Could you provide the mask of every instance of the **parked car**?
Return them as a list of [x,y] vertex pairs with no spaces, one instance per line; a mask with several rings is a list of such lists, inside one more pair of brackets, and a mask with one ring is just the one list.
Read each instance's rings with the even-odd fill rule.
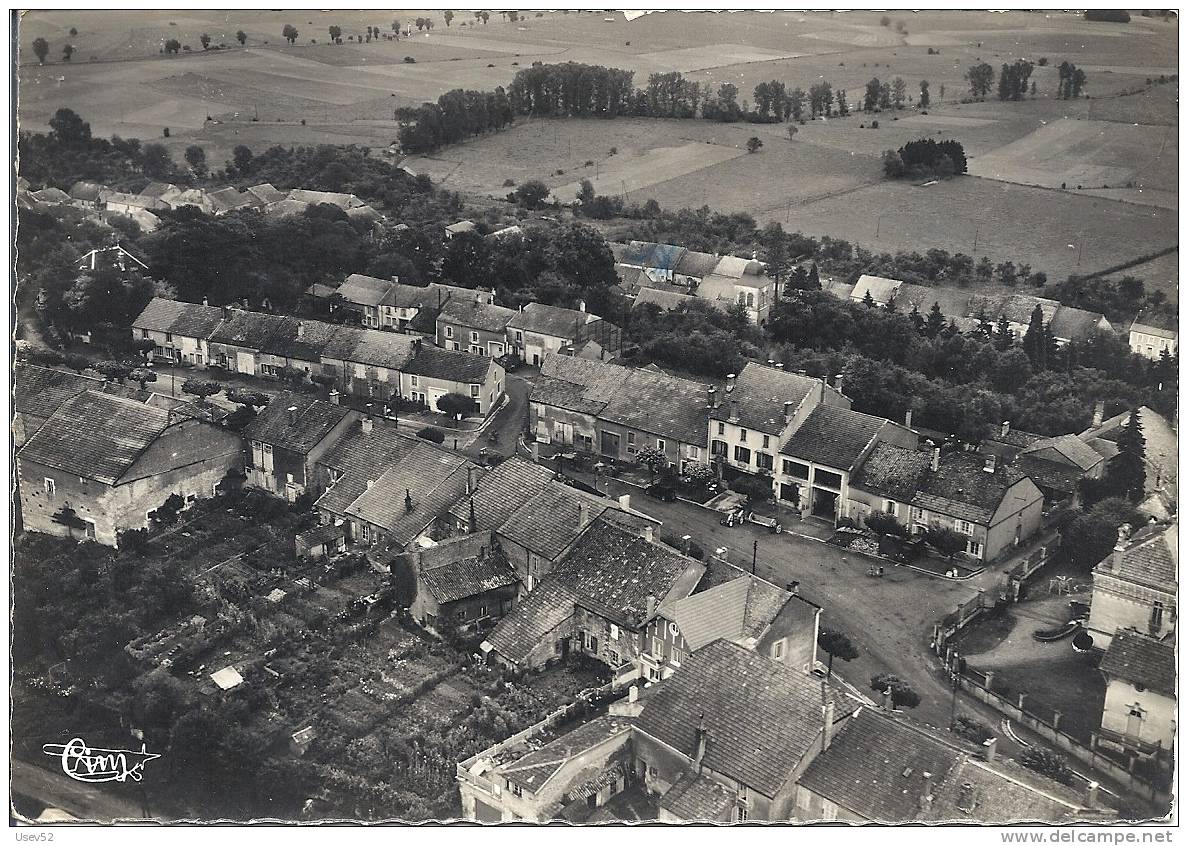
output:
[[666,502],[676,502],[677,496],[675,488],[661,483],[656,483],[644,488],[645,495]]

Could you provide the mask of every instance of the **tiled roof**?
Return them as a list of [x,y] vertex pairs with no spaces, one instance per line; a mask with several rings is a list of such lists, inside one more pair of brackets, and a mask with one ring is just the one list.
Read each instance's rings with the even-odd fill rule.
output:
[[444,227],[446,231],[452,234],[456,234],[464,232],[468,232],[474,230],[476,226],[473,221],[467,220],[462,220]]
[[298,200],[285,198],[270,204],[266,211],[266,215],[269,217],[281,218],[303,213],[308,208],[308,204]]
[[1175,590],[1178,546],[1178,525],[1174,524],[1137,534],[1123,553],[1120,560],[1115,566],[1117,575],[1163,590]]
[[304,394],[287,392],[272,398],[268,404],[243,431],[244,440],[263,442],[305,455],[324,439],[350,412],[349,408]]
[[328,541],[332,541],[345,536],[345,526],[337,524],[330,523],[319,525],[295,535],[295,543],[311,546]]
[[659,806],[683,821],[716,821],[721,820],[726,811],[731,808],[737,799],[737,794],[727,788],[707,774],[689,771],[684,773],[659,800]]
[[631,730],[633,720],[629,717],[606,715],[592,720],[512,762],[499,766],[498,771],[503,777],[534,793],[539,793],[548,780],[570,760],[618,735]]
[[94,391],[86,391],[64,402],[18,452],[21,458],[113,486],[168,426],[168,412],[133,400]]
[[543,642],[548,634],[571,618],[574,614],[576,597],[571,589],[560,581],[549,576],[516,603],[512,609],[496,626],[487,639],[493,650],[506,660],[518,664],[526,659],[531,652]]
[[1115,634],[1100,664],[1101,671],[1109,676],[1143,686],[1155,692],[1168,696],[1174,696],[1176,676],[1175,644],[1154,639],[1131,629],[1121,629]]
[[254,197],[242,194],[232,186],[219,190],[207,193],[207,197],[215,211],[228,211],[252,204]]
[[421,571],[420,578],[438,603],[448,603],[514,584],[518,581],[505,556],[500,552],[487,549],[484,555],[465,558]]
[[[647,597],[649,593],[660,603],[683,582],[682,576],[694,572],[699,579],[705,566],[659,543],[649,542],[635,533],[597,519],[554,568],[549,578],[556,578],[569,587],[582,605],[628,625],[639,625],[647,621]],[[687,595],[697,582],[694,578],[684,591]]]
[[515,310],[452,296],[437,317],[438,321],[470,328],[500,333],[504,332],[510,320],[517,314]]
[[[613,393],[604,409],[597,415],[600,419],[687,444],[707,446],[707,425],[709,413],[707,390],[702,384],[656,372],[644,370],[630,370],[621,388]],[[602,367],[616,367],[605,363]]]
[[1099,437],[1094,437],[1085,442],[1095,451],[1108,461],[1119,453],[1119,449],[1116,443]]
[[288,195],[288,199],[310,205],[325,204],[335,205],[344,210],[363,205],[363,201],[354,195],[345,193],[335,192],[316,191],[303,189],[292,189]]
[[104,186],[94,182],[84,181],[78,181],[71,186],[69,193],[72,198],[85,201],[94,201],[106,190]]
[[555,473],[550,468],[513,456],[492,469],[478,483],[474,495],[454,506],[449,513],[457,519],[468,521],[472,501],[478,531],[486,531],[498,528],[531,499],[545,489],[548,483],[554,479]]
[[[444,510],[448,508],[464,495],[469,469],[476,466],[461,455],[426,444],[419,444],[398,463],[381,474],[370,487],[365,487],[361,496],[345,509],[345,514],[379,527],[396,545],[403,546],[409,543]],[[411,498],[412,509],[407,508],[406,495]]]
[[289,318],[283,315],[241,310],[231,308],[229,317],[221,320],[209,337],[211,342],[259,350],[270,343],[277,336],[284,336]]
[[459,383],[480,384],[485,382],[491,368],[498,365],[488,356],[442,349],[431,345],[421,344],[404,368],[405,373]]
[[852,484],[867,490],[885,495],[900,502],[909,502],[917,490],[923,477],[930,471],[931,455],[927,452],[908,449],[880,442],[872,451],[853,478]]
[[376,306],[384,302],[386,298],[399,284],[393,280],[377,278],[360,274],[350,274],[337,289],[337,293],[349,302],[371,306]]
[[536,303],[528,303],[508,324],[508,328],[559,338],[573,340],[579,331],[578,327],[598,318],[590,313]]
[[988,525],[1009,487],[1025,476],[1012,468],[999,465],[994,473],[984,472],[985,458],[977,454],[950,453],[941,455],[938,471],[927,473],[911,505],[983,525]]
[[695,651],[720,638],[735,641],[741,639],[749,589],[748,578],[739,578],[726,583],[681,599],[669,606],[673,617],[690,650]]
[[141,196],[157,198],[170,194],[180,193],[180,189],[175,185],[158,181],[152,181],[139,192]]
[[97,378],[17,361],[14,368],[13,381],[13,412],[47,419],[65,402],[85,391],[90,390],[136,399],[138,391],[130,386],[123,386]]
[[652,303],[666,310],[676,309],[683,305],[695,303],[703,303],[720,311],[727,312],[732,304],[726,299],[700,297],[682,293],[662,290],[652,287],[643,287],[634,299],[633,308]]
[[721,639],[694,653],[673,676],[658,685],[635,723],[640,731],[692,758],[695,750],[697,725],[703,720],[708,736],[703,762],[706,767],[771,797],[775,796],[819,738],[824,718],[823,697],[830,696],[835,704],[835,720],[853,711],[856,703],[800,670],[778,663]]
[[220,308],[154,297],[145,307],[132,324],[131,328],[170,333],[191,338],[205,339],[210,337],[222,319],[223,313]]
[[1015,469],[1031,478],[1039,487],[1062,493],[1071,494],[1077,492],[1077,484],[1084,475],[1078,468],[1064,464],[1050,461],[1026,453],[1020,455],[1012,465]]
[[1178,319],[1176,315],[1158,311],[1144,311],[1134,319],[1130,331],[1165,337],[1173,339],[1178,338]]
[[1079,807],[1072,790],[1034,775],[1022,777],[1006,764],[989,765],[973,759],[968,751],[940,739],[902,717],[892,717],[870,707],[861,709],[839,732],[826,750],[816,757],[797,783],[865,820],[892,824],[914,821],[956,821],[994,823],[1033,821],[1057,822],[1074,814]]
[[748,362],[737,377],[734,391],[723,394],[719,407],[711,412],[711,417],[716,420],[729,421],[732,409],[732,402],[736,402],[739,416],[738,425],[744,428],[776,435],[784,429],[784,403],[790,401],[795,409],[821,381],[752,362]]
[[1038,454],[1046,450],[1053,450],[1084,471],[1088,471],[1103,461],[1102,456],[1091,447],[1075,435],[1068,434],[1038,440],[1022,450],[1021,455]]
[[1112,328],[1102,314],[1077,308],[1062,305],[1056,312],[1055,316],[1049,321],[1049,328],[1054,338],[1072,340],[1086,337],[1095,329],[1100,328],[1107,331]]
[[745,277],[752,276],[761,276],[763,272],[763,264],[755,259],[748,259],[730,255],[721,256],[712,274],[745,282]]
[[782,454],[845,471],[852,470],[879,431],[888,422],[884,419],[846,409],[820,405],[813,410],[785,442],[780,450]]
[[686,250],[681,246],[634,240],[626,244],[616,244],[618,261],[644,268],[665,269],[673,269],[679,262]]
[[278,202],[286,198],[286,193],[278,190],[270,183],[262,183],[262,184],[246,188],[245,191],[255,196],[266,203],[271,203]]
[[338,516],[343,515],[348,507],[366,490],[367,482],[376,480],[388,467],[396,465],[412,452],[423,440],[400,433],[396,425],[381,419],[373,419],[371,432],[363,431],[363,421],[350,425],[340,440],[317,463],[339,477],[321,496],[317,503],[318,508]]
[[262,353],[310,362],[318,362],[323,351],[343,327],[315,320],[301,320],[287,316],[279,321],[270,321],[273,325],[274,330],[262,339],[255,347]]
[[856,300],[863,300],[868,292],[875,303],[885,305],[887,301],[894,297],[899,287],[904,283],[898,280],[863,274],[851,290],[850,297]]
[[527,548],[547,560],[554,560],[565,551],[583,530],[580,517],[582,506],[586,509],[587,521],[592,521],[612,505],[613,501],[588,495],[560,482],[550,480],[540,492],[528,499],[497,529],[497,533]]
[[680,258],[675,267],[675,272],[695,278],[708,276],[716,270],[720,262],[720,257],[710,253],[688,250]]
[[418,339],[413,336],[398,333],[344,326],[331,336],[321,352],[322,357],[326,359],[360,364],[394,370],[403,370],[413,353]]

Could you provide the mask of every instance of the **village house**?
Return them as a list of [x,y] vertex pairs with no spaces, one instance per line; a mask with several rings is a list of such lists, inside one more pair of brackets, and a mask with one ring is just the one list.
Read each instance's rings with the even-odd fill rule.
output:
[[507,323],[507,338],[510,349],[523,361],[534,366],[540,366],[547,353],[561,351],[566,348],[576,350],[588,342],[595,342],[603,352],[615,356],[621,347],[621,330],[613,324],[586,311],[583,302],[579,311],[536,303],[528,303]]
[[[1099,479],[1103,476],[1108,463],[1119,451],[1115,442],[1087,435],[1067,435],[1048,437],[1013,428],[1009,421],[1004,421],[979,446],[979,452],[995,456],[1002,462],[1031,477],[1044,494],[1046,510],[1075,505],[1079,502],[1079,482],[1086,478]],[[1101,426],[1104,404],[1099,402],[1095,414],[1095,425]]]
[[731,301],[719,299],[707,299],[677,292],[648,287],[643,287],[635,295],[632,301],[632,310],[649,305],[654,305],[662,310],[670,310],[679,308],[688,304],[701,303],[706,304],[724,313],[730,311]]
[[979,560],[992,562],[1032,536],[1041,525],[1044,495],[1029,477],[999,462],[996,456],[962,452],[943,453],[939,448],[912,450],[882,442],[869,455],[850,484],[846,516],[860,523],[874,510],[892,515],[915,535],[931,528],[947,528],[967,537],[965,554]]
[[114,547],[119,531],[148,527],[150,514],[175,493],[185,502],[212,495],[224,476],[242,466],[242,448],[237,434],[192,418],[171,419],[169,412],[131,399],[95,391],[85,391],[61,404],[17,452],[16,467],[24,528],[51,534],[89,539]]
[[887,709],[864,706],[822,742],[823,747],[798,780],[792,820],[803,823],[830,822],[899,824],[956,822],[1000,825],[1029,822],[1055,823],[1088,820],[1109,821],[1114,815],[1093,799],[996,755],[996,739],[990,739],[979,753]]
[[253,207],[258,207],[258,200],[254,195],[242,192],[235,188],[229,186],[218,190],[206,192],[207,201],[212,215],[220,216],[238,209]]
[[399,557],[401,562],[411,568],[416,578],[416,594],[409,608],[411,615],[419,624],[440,635],[452,628],[465,630],[495,622],[502,618],[513,605],[519,589],[519,581],[499,546],[498,541],[489,531],[476,534],[448,539],[435,546],[412,551]]
[[436,345],[444,349],[462,350],[478,355],[485,355],[495,358],[505,355],[508,349],[507,330],[508,323],[517,315],[517,311],[483,302],[481,296],[474,298],[452,297],[436,316]]
[[636,673],[644,629],[656,613],[656,604],[689,595],[704,573],[705,565],[653,540],[650,525],[640,533],[611,522],[605,514],[592,521],[552,569],[503,619],[480,648],[493,660],[511,669],[533,669],[577,652],[599,660],[615,671]]
[[1114,550],[1093,569],[1093,592],[1087,629],[1093,639],[1094,649],[1107,650],[1116,632],[1122,629],[1136,630],[1160,639],[1173,636],[1176,629],[1177,603],[1178,523],[1146,526],[1131,537],[1129,525],[1120,528]]
[[346,547],[345,534],[345,526],[331,523],[315,526],[295,535],[294,542],[295,555],[300,560],[313,560],[325,558],[345,552]]
[[794,594],[718,559],[708,561],[706,573],[692,595],[659,605],[656,616],[645,631],[640,658],[640,678],[646,681],[661,681],[679,669],[692,653],[717,640],[724,639],[806,672],[815,667],[821,608]]
[[1159,360],[1165,351],[1171,356],[1178,356],[1178,321],[1176,315],[1169,315],[1161,312],[1147,311],[1138,315],[1132,323],[1129,330],[1129,344],[1132,351],[1151,360]]
[[918,437],[911,429],[886,419],[856,412],[848,408],[822,404],[815,407],[796,427],[780,447],[774,482],[776,501],[799,511],[834,522],[845,513],[851,475],[879,443],[889,443],[909,449],[917,447]]
[[444,233],[447,240],[452,238],[456,235],[467,232],[475,231],[477,228],[476,224],[470,220],[462,220],[444,227]]
[[291,502],[307,491],[314,495],[321,489],[313,470],[317,461],[336,444],[360,414],[347,408],[304,394],[289,392],[274,397],[242,432],[246,447],[245,470],[248,484],[283,496]]
[[431,410],[438,411],[438,400],[447,394],[460,394],[473,400],[475,414],[485,415],[494,410],[504,392],[505,372],[503,366],[488,356],[448,350],[420,343],[418,339],[413,357],[401,371],[401,392],[404,397],[423,403]]
[[175,363],[185,363],[201,366],[211,362],[208,339],[223,319],[224,313],[222,309],[203,305],[183,302],[154,297],[132,323],[133,338],[151,340],[157,345],[152,355],[155,359]]
[[[410,307],[407,296],[402,296],[400,304],[396,304],[397,294],[407,294],[402,289],[414,287],[401,285],[396,278],[387,280],[356,273],[349,275],[334,293],[343,300],[342,307],[359,313],[362,326],[375,329],[391,327],[403,328],[416,313],[416,305]],[[415,295],[424,293],[422,289],[411,292]]]
[[115,395],[143,402],[150,396],[132,386],[56,369],[43,367],[18,360],[14,365],[12,402],[14,446],[18,449],[67,401],[88,390]]
[[155,211],[169,208],[165,203],[154,197],[145,196],[141,194],[132,194],[123,192],[109,191],[104,198],[104,210],[109,214],[120,214],[132,216],[143,211]]
[[357,398],[372,398],[382,404],[401,394],[401,373],[420,348],[420,339],[410,335],[340,326],[323,348],[320,356],[322,376],[334,376],[336,389]]
[[783,442],[817,406],[823,404],[845,409],[850,409],[850,400],[835,387],[822,380],[784,371],[782,367],[747,362],[740,375],[728,375],[724,395],[720,398],[716,389],[710,389],[709,434],[711,458],[745,472],[775,475],[776,456]]
[[1118,629],[1111,641],[1099,666],[1107,685],[1100,729],[1094,733],[1094,748],[1109,748],[1128,755],[1164,759],[1173,752],[1177,718],[1176,695],[1176,648],[1173,640],[1157,638],[1133,629]]
[[595,420],[614,397],[619,395],[631,371],[618,365],[598,363],[557,354],[548,354],[541,363],[540,375],[529,396],[529,428],[538,442],[574,447],[584,453],[596,453],[601,447]]
[[73,204],[79,208],[99,210],[103,208],[106,194],[110,191],[106,187],[98,183],[89,181],[76,181],[68,191]]

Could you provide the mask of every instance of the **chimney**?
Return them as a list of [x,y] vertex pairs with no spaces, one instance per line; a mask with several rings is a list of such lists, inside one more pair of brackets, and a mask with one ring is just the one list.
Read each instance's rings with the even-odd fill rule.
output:
[[475,476],[477,472],[477,468],[472,466],[468,468],[467,475],[467,481],[465,491],[468,496],[475,491],[476,485]]
[[990,737],[982,743],[983,750],[982,754],[985,761],[992,763],[996,760],[997,737]]
[[363,433],[371,433],[373,430],[373,418],[369,415],[362,419],[361,424],[361,429]]
[[734,391],[737,375],[732,373],[727,376],[726,392],[730,393]]
[[290,425],[295,425],[297,420],[297,414],[298,410],[297,406],[291,406],[287,408],[287,413]]
[[369,479],[366,481],[366,485],[367,489],[368,489],[372,488],[375,482],[375,480]]
[[910,407],[905,414],[905,422],[904,424],[906,428],[911,429],[912,425],[913,412]]
[[476,512],[473,498],[471,498],[469,502],[469,508],[468,533],[473,534],[478,531]]
[[586,304],[585,300],[579,300],[579,312],[586,312]]
[[931,465],[931,469],[934,473],[939,470],[940,451],[940,447],[934,447],[932,451]]
[[628,695],[628,699],[629,703],[635,703],[638,699],[639,692],[638,691],[638,686],[633,684],[629,688]]
[[972,783],[968,782],[964,782],[961,786],[956,805],[958,809],[967,814],[972,814],[975,807],[975,789]]
[[644,527],[643,533],[643,537],[646,541],[650,543],[654,541],[654,530],[653,526],[649,524]]
[[653,618],[656,613],[657,605],[656,597],[654,593],[649,592],[646,597],[646,608],[647,620]]
[[700,718],[698,726],[695,733],[695,746],[693,760],[693,765],[700,775],[703,757],[706,751],[707,739],[707,731],[705,727],[704,715],[702,714]]
[[1122,557],[1125,553],[1130,537],[1132,527],[1128,524],[1123,524],[1118,528],[1116,540],[1112,555],[1105,560],[1103,569],[1110,570],[1114,570],[1121,562]]
[[932,773],[924,770],[921,774],[923,781],[923,786],[920,800],[921,811],[927,812],[930,808],[934,799],[933,790]]
[[205,308],[209,306],[208,298],[204,296],[202,299],[202,304]]
[[231,320],[231,309],[230,305],[225,305],[222,307],[223,317],[224,320]]
[[412,512],[414,507],[410,489],[406,488],[405,504],[405,508],[406,512]]
[[737,423],[740,418],[738,412],[738,404],[737,400],[733,399],[730,402],[730,407],[729,422],[733,423]]
[[534,441],[531,446],[531,458],[534,463],[538,463],[540,459],[539,442]]
[[837,392],[840,393],[842,392],[844,374],[840,373],[834,375],[834,387]]
[[833,728],[835,716],[835,704],[831,696],[829,697],[823,707],[823,722],[821,751],[824,752],[829,748],[833,738]]
[[1009,433],[1010,429],[1010,421],[1003,421],[1000,426],[999,440],[1005,439]]
[[893,693],[892,689],[889,685],[882,693],[882,707],[888,714],[894,711]]
[[985,462],[983,468],[983,472],[990,474],[994,474],[996,470],[996,456],[992,454],[985,456]]
[[296,337],[299,339],[303,338],[305,333],[305,325],[303,321],[298,321],[296,329]]
[[1104,418],[1104,413],[1105,405],[1104,401],[1098,401],[1095,405],[1092,425],[1095,429],[1099,427],[1103,424]]
[[620,508],[624,510],[629,510],[631,506],[630,503],[630,494],[623,494],[618,497],[618,503]]
[[583,529],[589,524],[589,512],[587,503],[583,501],[579,501],[578,508],[578,526],[579,530]]
[[336,389],[331,389],[329,396],[329,401],[334,404],[340,404],[340,392]]
[[783,404],[783,417],[785,424],[790,423],[793,414],[794,404],[792,401],[785,401]]
[[717,391],[717,387],[710,386],[707,391],[708,401],[708,407],[715,410],[718,406]]

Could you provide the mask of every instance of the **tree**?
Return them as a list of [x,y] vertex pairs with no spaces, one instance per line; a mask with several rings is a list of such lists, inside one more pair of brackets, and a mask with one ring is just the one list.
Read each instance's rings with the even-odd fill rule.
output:
[[752,154],[758,151],[763,145],[763,141],[756,136],[751,136],[746,143],[746,148],[749,154]]
[[885,150],[882,159],[884,175],[892,179],[903,177],[906,173],[906,169],[904,163],[900,154],[893,150]]
[[1072,778],[1072,772],[1064,758],[1056,753],[1039,746],[1028,746],[1021,754],[1020,761],[1022,765],[1056,781],[1068,784]]
[[583,207],[589,207],[594,201],[596,195],[592,182],[588,179],[581,179],[579,190],[576,195],[576,198]]
[[164,42],[163,49],[166,55],[174,55],[178,54],[182,46],[180,42],[176,39],[169,39]]
[[455,16],[453,11],[448,9],[443,11],[443,17],[447,25],[447,28],[450,27],[451,23]]
[[542,180],[532,179],[524,182],[511,193],[512,198],[520,205],[528,209],[535,209],[544,203],[550,192],[548,187]]
[[945,324],[944,316],[940,308],[939,303],[934,301],[925,320],[924,327],[924,333],[929,338],[936,339],[941,333]]
[[882,84],[876,76],[866,83],[863,102],[863,109],[868,112],[873,112],[877,110],[879,102],[881,88]]
[[186,161],[191,167],[196,175],[203,176],[207,170],[205,151],[201,146],[195,145],[191,145],[186,148],[184,155]]
[[770,479],[746,474],[742,474],[730,483],[730,489],[746,496],[748,505],[753,505],[772,500],[774,497]]
[[920,91],[918,103],[920,109],[923,110],[928,108],[930,104],[930,99],[929,84],[927,80],[920,81]]
[[435,427],[427,426],[417,432],[417,436],[428,441],[439,444],[443,443],[445,439],[445,433],[441,430]]
[[789,140],[794,140],[799,131],[798,127],[794,123],[789,123],[786,129],[786,133]]
[[648,446],[640,449],[636,454],[635,458],[642,465],[648,468],[650,477],[654,478],[654,474],[662,468],[667,466],[667,459],[663,451],[653,446]]
[[282,31],[282,36],[292,45],[294,44],[299,35],[299,31],[292,24],[284,24]]
[[1023,339],[1022,345],[1034,371],[1041,371],[1047,369],[1048,363],[1048,354],[1047,335],[1041,307],[1037,304],[1033,310],[1028,327]]
[[910,534],[908,528],[889,513],[881,511],[872,511],[863,519],[866,527],[877,534],[901,537],[906,537]]
[[123,384],[130,375],[134,368],[128,364],[123,362],[109,360],[99,362],[94,365],[94,369],[101,374],[108,380],[117,382]]
[[890,690],[893,707],[898,708],[906,707],[910,708],[918,706],[921,701],[920,697],[908,683],[892,674],[883,673],[872,677],[870,688],[883,696]]
[[68,43],[63,46],[63,60],[67,62],[71,61],[72,56],[75,50],[74,46]]
[[1014,332],[1005,314],[1001,314],[995,327],[994,340],[994,345],[997,350],[1004,351],[1010,348],[1014,343]]
[[1132,408],[1127,424],[1123,428],[1118,440],[1118,454],[1111,463],[1108,472],[1117,495],[1136,503],[1142,500],[1145,493],[1146,478],[1145,461],[1145,439],[1143,434],[1139,408]]
[[137,382],[142,391],[147,390],[148,383],[152,383],[158,381],[158,374],[149,368],[135,368],[130,371],[129,378]]
[[845,89],[839,89],[836,93],[836,100],[839,116],[845,117],[850,115],[850,109],[847,96]]
[[51,138],[63,146],[69,147],[87,145],[91,140],[91,129],[89,123],[83,121],[79,115],[69,108],[59,108],[49,122]]
[[32,42],[32,50],[37,57],[40,64],[44,65],[47,56],[49,51],[49,45],[45,38],[39,37]]
[[460,420],[464,416],[473,412],[475,408],[475,402],[471,397],[455,392],[450,392],[438,398],[436,405],[440,412]]
[[1144,518],[1128,500],[1116,497],[1109,497],[1094,504],[1086,511],[1078,514],[1061,529],[1060,555],[1085,572],[1092,570],[1110,553],[1117,543],[1119,530],[1124,524],[1133,527],[1143,524]]
[[796,87],[789,93],[786,108],[786,114],[790,115],[793,120],[798,121],[802,119],[803,110],[805,99],[805,93],[801,88]]
[[925,534],[925,541],[946,559],[951,559],[957,554],[965,550],[967,538],[950,528],[944,527],[930,527]]
[[965,77],[969,83],[971,95],[977,99],[982,99],[990,92],[994,82],[994,70],[992,66],[984,62],[979,64],[970,66],[966,73]]
[[818,636],[818,646],[829,655],[828,662],[827,677],[832,675],[832,664],[835,657],[848,662],[859,657],[859,651],[849,638],[844,634],[838,631],[822,627]]
[[209,46],[211,42],[211,38],[209,34],[205,33],[202,33],[199,40],[204,51],[209,49]]
[[235,36],[237,40],[241,45],[241,46],[245,45],[247,38],[247,34],[242,30],[237,31]]
[[901,77],[896,77],[892,82],[892,101],[896,109],[902,109],[906,96],[906,83]]
[[254,155],[250,149],[244,145],[237,145],[233,150],[233,164],[235,171],[241,175],[247,175],[251,172]]
[[223,390],[223,386],[218,382],[211,380],[205,380],[191,379],[185,381],[182,386],[182,392],[197,397],[200,404],[205,405],[208,397],[215,395]]

